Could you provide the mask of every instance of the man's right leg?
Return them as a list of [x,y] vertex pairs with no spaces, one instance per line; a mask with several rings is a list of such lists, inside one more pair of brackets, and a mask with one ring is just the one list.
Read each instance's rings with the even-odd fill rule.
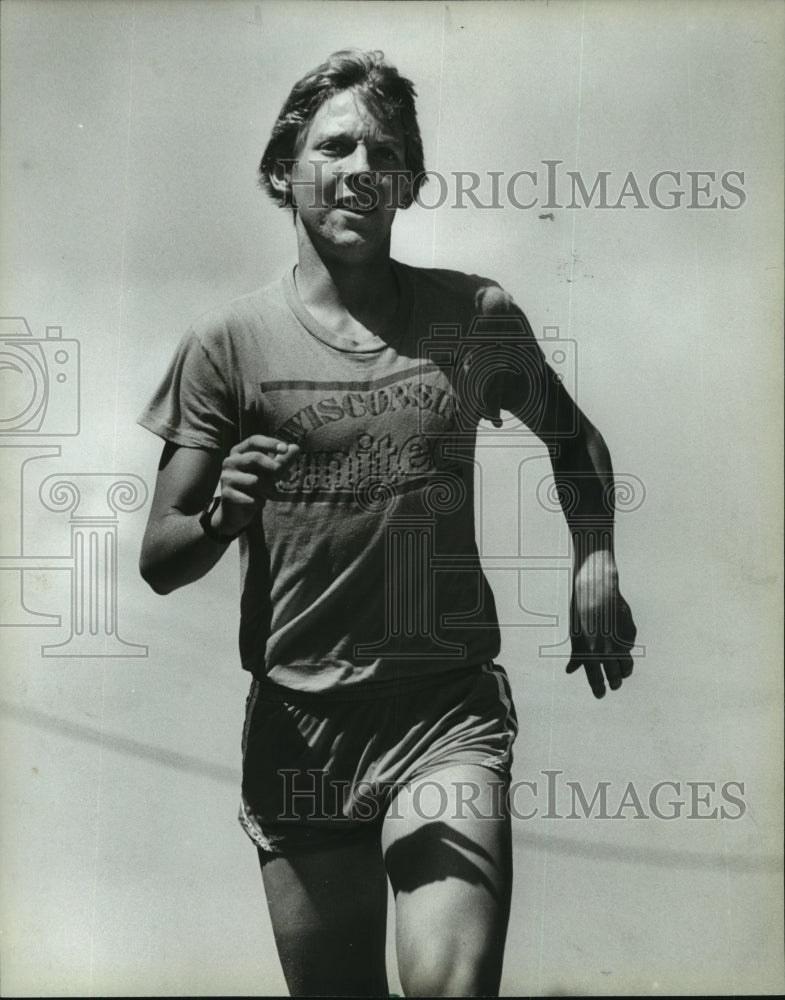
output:
[[340,847],[315,848],[285,857],[277,856],[269,858],[261,851],[263,881],[279,956],[290,993],[294,996],[388,996],[385,962],[387,899],[387,877],[377,832]]

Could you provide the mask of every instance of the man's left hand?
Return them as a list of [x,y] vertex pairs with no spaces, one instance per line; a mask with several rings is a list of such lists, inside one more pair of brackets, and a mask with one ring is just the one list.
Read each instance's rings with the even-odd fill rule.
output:
[[574,581],[571,611],[572,655],[566,669],[571,674],[583,666],[592,691],[598,699],[606,694],[605,677],[612,691],[621,687],[622,680],[630,676],[633,668],[632,650],[637,632],[629,606],[619,591],[617,570],[612,554],[606,551],[598,551],[589,556],[577,570]]

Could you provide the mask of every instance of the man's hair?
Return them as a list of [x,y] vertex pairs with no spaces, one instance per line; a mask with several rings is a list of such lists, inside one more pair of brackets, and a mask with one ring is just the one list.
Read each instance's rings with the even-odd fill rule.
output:
[[334,53],[323,63],[307,74],[294,85],[277,118],[259,166],[259,184],[283,208],[291,205],[291,193],[276,190],[269,179],[278,164],[289,164],[296,158],[308,128],[321,106],[334,95],[347,90],[356,90],[371,113],[381,122],[400,128],[403,135],[406,172],[410,174],[412,184],[411,195],[413,199],[426,179],[422,143],[415,107],[416,91],[411,81],[400,75],[396,68],[386,62],[381,51],[340,50]]

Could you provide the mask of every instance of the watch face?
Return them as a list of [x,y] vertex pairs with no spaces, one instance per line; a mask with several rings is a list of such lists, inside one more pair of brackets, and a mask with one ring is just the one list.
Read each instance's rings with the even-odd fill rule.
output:
[[212,516],[220,503],[220,497],[214,497],[209,505],[199,518],[199,522],[205,534],[213,540],[223,543],[228,543],[236,536],[221,536],[212,525]]

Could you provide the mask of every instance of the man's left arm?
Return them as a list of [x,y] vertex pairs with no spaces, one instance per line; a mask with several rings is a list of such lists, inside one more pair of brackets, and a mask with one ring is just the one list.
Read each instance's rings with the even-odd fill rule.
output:
[[[510,372],[505,378],[502,407],[520,418],[548,447],[560,502],[571,533],[574,553],[571,622],[572,655],[566,670],[570,674],[583,666],[594,695],[600,699],[606,692],[605,679],[612,690],[618,689],[634,667],[631,652],[635,641],[636,629],[629,606],[620,592],[614,550],[614,481],[611,457],[603,437],[576,404],[561,381],[547,363],[525,317],[520,313],[526,328],[521,347],[526,357],[526,379],[520,379]],[[528,398],[521,399],[522,390]]]

